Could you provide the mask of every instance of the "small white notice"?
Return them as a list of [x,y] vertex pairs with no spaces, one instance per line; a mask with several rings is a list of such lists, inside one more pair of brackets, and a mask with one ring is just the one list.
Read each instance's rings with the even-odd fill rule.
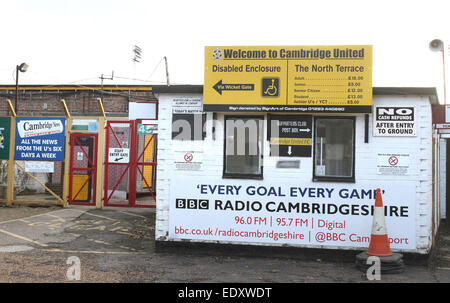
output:
[[77,152],[77,161],[82,161],[84,157],[83,156],[83,152]]
[[174,114],[201,114],[202,112],[203,102],[202,97],[178,97],[173,99],[172,108],[173,115]]
[[109,148],[108,159],[108,163],[129,163],[129,148]]
[[378,153],[377,158],[377,175],[396,175],[398,176],[403,175],[409,175],[410,171],[410,154],[402,153]]
[[154,102],[130,102],[129,105],[129,120],[144,119],[156,119],[157,108],[157,104]]
[[35,161],[26,161],[25,164],[25,170],[26,172],[35,173],[54,173],[54,162],[46,161],[39,161],[41,162]]
[[197,171],[202,169],[203,156],[203,152],[184,151],[182,152],[175,152],[174,155],[175,162],[174,160],[175,168],[176,170],[180,170]]

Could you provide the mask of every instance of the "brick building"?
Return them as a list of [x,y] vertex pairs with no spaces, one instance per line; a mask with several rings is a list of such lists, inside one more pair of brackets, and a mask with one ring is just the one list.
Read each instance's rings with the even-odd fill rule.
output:
[[[152,86],[144,85],[139,86],[133,85],[25,85],[19,86],[18,95],[18,101],[15,105],[16,97],[16,87],[13,85],[0,85],[0,116],[10,116],[10,111],[6,100],[10,99],[13,105],[16,109],[17,116],[66,116],[60,99],[64,99],[72,117],[90,116],[100,116],[101,112],[97,102],[97,98],[102,98],[104,109],[107,116],[121,117],[128,118],[129,102],[157,102],[152,90]],[[64,161],[55,161],[54,172],[49,177],[45,174],[34,174],[34,176],[44,183],[58,195],[62,195],[62,179],[64,167]],[[21,188],[26,188],[40,192],[44,192],[43,188],[20,171],[16,169],[16,184],[20,180],[21,187],[18,191],[18,196],[22,195],[24,191],[20,194]],[[7,193],[0,193],[0,199],[4,199]],[[110,174],[113,178],[117,173],[111,170]],[[2,183],[6,183],[5,178]]]
[[[105,111],[107,116],[127,116],[129,102],[143,102],[156,101],[153,93],[152,86],[144,85],[104,85],[103,88],[98,85],[23,85],[19,87],[17,107],[17,115],[45,116],[55,116],[64,115],[64,111],[60,101],[61,99],[65,100],[71,115],[76,116],[95,116],[100,115],[100,110],[97,103],[97,98],[102,98]],[[0,85],[0,116],[9,116],[9,111],[6,99],[10,99],[14,106],[16,95],[16,87],[13,85]]]

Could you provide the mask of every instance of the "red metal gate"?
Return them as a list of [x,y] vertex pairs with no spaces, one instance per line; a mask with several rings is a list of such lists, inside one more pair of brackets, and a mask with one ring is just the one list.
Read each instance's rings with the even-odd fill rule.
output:
[[[105,163],[104,206],[110,206],[135,207],[155,207],[156,203],[155,189],[156,183],[156,158],[157,134],[138,134],[138,125],[142,125],[142,120],[135,121],[107,121],[106,132]],[[148,150],[152,151],[149,158]]]
[[70,204],[95,206],[96,180],[97,138],[97,134],[91,134],[73,133],[70,138],[71,142],[70,155],[69,178],[69,192],[68,203]]

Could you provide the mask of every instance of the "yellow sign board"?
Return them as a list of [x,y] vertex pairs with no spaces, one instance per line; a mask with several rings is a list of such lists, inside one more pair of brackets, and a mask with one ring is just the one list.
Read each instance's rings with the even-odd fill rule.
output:
[[205,75],[203,101],[205,111],[284,112],[333,112],[370,113],[372,106],[372,45],[354,46],[239,46],[229,47],[225,46],[205,47]]
[[270,144],[275,145],[299,145],[304,146],[302,145],[308,146],[312,145],[312,138],[271,138],[270,140]]

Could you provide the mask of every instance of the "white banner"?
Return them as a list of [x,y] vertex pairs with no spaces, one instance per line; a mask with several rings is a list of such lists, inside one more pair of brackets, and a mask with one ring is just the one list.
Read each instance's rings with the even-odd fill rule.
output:
[[62,133],[64,129],[63,123],[59,120],[23,120],[18,122],[17,126],[20,137],[23,138],[56,134]]
[[33,161],[26,161],[25,164],[25,170],[26,172],[35,173],[54,173],[54,162],[46,161],[39,161],[41,162]]
[[391,184],[328,184],[285,182],[272,182],[244,180],[221,180],[182,178],[171,179],[169,222],[169,237],[175,239],[187,239],[258,243],[328,246],[343,246],[359,248],[368,248],[370,240],[376,188],[381,188],[385,211],[387,228],[392,248],[405,249],[416,249],[415,222],[415,185],[406,183],[398,185]]

